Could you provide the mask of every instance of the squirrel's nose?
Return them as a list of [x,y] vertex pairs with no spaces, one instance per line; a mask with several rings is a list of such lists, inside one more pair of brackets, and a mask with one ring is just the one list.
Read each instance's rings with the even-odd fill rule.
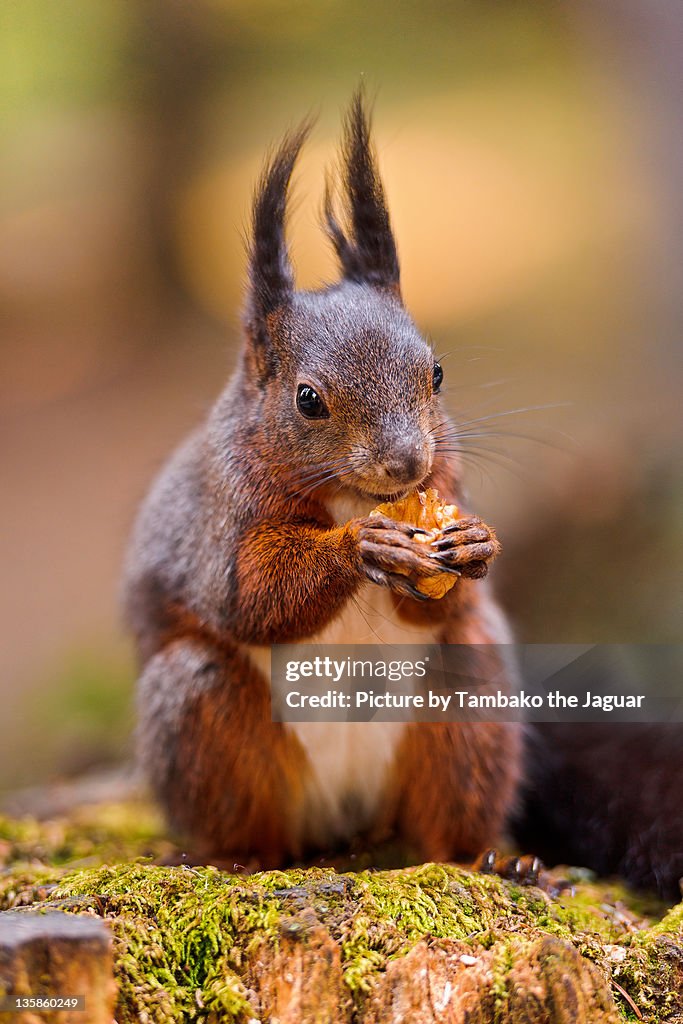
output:
[[382,460],[382,465],[386,474],[393,480],[402,484],[419,481],[425,474],[427,470],[427,457],[421,446],[413,444],[399,450],[394,450]]

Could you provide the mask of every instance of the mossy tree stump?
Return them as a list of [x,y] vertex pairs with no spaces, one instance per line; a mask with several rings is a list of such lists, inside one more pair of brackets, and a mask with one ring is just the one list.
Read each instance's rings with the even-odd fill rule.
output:
[[113,974],[112,943],[111,934],[105,923],[90,916],[65,914],[54,911],[45,913],[17,910],[0,913],[0,1000],[16,999],[15,1008],[7,1014],[0,1012],[15,1024],[94,1024],[111,1024],[116,990]]
[[0,852],[6,865],[0,879],[0,910],[20,907],[103,918],[113,937],[117,994],[115,1019],[119,1024],[179,1021],[230,1022],[404,1024],[612,1024],[625,1019],[683,1024],[683,905],[669,910],[638,900],[619,885],[585,881],[555,900],[536,888],[524,888],[449,865],[427,865],[396,870],[340,873],[324,866],[248,875],[226,873],[212,867],[162,867],[139,858],[168,856],[169,846],[144,804],[100,807],[67,822],[0,821]]

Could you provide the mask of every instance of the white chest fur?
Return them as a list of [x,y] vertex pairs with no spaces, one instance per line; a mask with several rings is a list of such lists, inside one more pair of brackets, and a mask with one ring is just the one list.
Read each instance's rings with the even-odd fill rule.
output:
[[[304,840],[322,846],[347,839],[372,825],[386,785],[388,773],[405,726],[401,723],[377,722],[302,722],[288,725],[305,750],[310,764],[309,782],[301,815],[301,827]],[[390,591],[368,581],[325,629],[301,642],[308,644],[421,644],[437,642],[437,630],[432,624],[416,625],[397,618]],[[336,522],[341,524],[356,516],[367,515],[374,503],[352,499],[336,501],[330,510]],[[270,681],[270,649],[253,647],[249,650],[252,660]]]

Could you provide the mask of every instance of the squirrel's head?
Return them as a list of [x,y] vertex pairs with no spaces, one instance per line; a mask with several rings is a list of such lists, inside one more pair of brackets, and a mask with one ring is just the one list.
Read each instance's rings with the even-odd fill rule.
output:
[[346,120],[342,152],[342,180],[345,214],[343,227],[335,214],[333,191],[328,180],[324,206],[324,224],[341,264],[342,280],[319,291],[296,291],[285,238],[287,192],[294,165],[309,129],[308,124],[286,138],[266,165],[255,196],[249,262],[249,286],[245,319],[247,340],[243,367],[251,394],[260,401],[265,426],[284,463],[298,468],[310,487],[325,482],[378,498],[403,494],[423,481],[432,467],[434,434],[442,418],[437,405],[442,370],[402,304],[396,247],[370,137],[369,120],[360,91],[354,98]]

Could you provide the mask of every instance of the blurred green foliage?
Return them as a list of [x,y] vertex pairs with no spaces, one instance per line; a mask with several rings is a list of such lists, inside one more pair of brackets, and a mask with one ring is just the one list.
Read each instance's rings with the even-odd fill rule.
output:
[[108,638],[99,648],[95,645],[76,649],[56,661],[53,671],[47,674],[44,685],[39,687],[39,697],[34,692],[26,695],[24,710],[25,729],[32,749],[32,757],[15,768],[15,784],[28,783],[42,772],[50,773],[50,766],[59,765],[60,774],[70,776],[95,768],[119,762],[133,753],[131,736],[134,723],[133,694],[134,664],[127,652],[114,650]]
[[110,0],[63,0],[58,4],[43,0],[23,0],[4,4],[0,25],[0,78],[4,110],[12,119],[5,129],[15,126],[33,113],[47,110],[57,111],[65,107],[80,109],[89,107],[122,93],[125,54],[134,21],[134,5],[117,3]]

